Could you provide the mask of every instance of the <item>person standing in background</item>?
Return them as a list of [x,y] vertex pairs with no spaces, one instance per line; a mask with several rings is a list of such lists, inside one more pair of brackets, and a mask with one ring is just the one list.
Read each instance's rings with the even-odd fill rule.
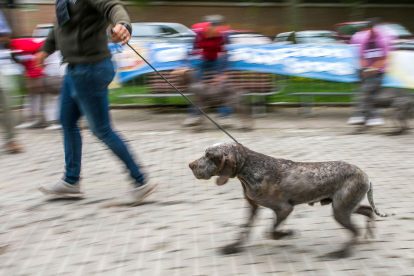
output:
[[15,140],[15,136],[13,128],[13,121],[10,108],[9,93],[9,89],[8,87],[9,81],[6,76],[3,72],[8,70],[7,66],[9,66],[11,57],[11,53],[9,49],[9,45],[10,37],[12,32],[5,19],[1,11],[0,12],[0,103],[2,110],[2,123],[5,128],[5,139],[6,141],[4,147],[5,150],[10,153],[17,153],[22,151],[23,147]]
[[387,68],[387,61],[388,55],[391,49],[392,36],[389,34],[375,28],[375,26],[382,21],[378,18],[367,19],[367,24],[364,30],[353,35],[349,43],[359,45],[360,59],[361,66],[360,73],[361,83],[357,106],[347,123],[350,124],[361,124],[369,127],[383,125],[385,121],[379,115],[377,110],[373,106],[373,102],[381,87],[383,76]]
[[[228,62],[226,45],[228,44],[228,37],[227,32],[230,27],[225,24],[225,18],[220,15],[212,15],[203,17],[203,22],[194,25],[193,29],[196,34],[196,37],[189,58],[192,59],[197,58],[197,65],[195,69],[195,79],[197,82],[201,82],[205,80],[207,70],[212,74],[212,82],[208,85],[221,85],[227,81],[225,72],[227,69]],[[231,127],[233,124],[230,118],[233,111],[230,107],[221,106],[218,109],[221,121],[220,122],[220,126]],[[200,124],[201,118],[199,112],[194,108],[190,107],[189,112],[189,117],[184,121],[182,125],[188,127]]]

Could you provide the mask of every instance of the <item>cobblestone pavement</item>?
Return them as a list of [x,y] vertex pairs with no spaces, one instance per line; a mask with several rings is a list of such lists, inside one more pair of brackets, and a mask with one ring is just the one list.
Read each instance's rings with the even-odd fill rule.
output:
[[[363,135],[346,135],[353,129],[345,125],[349,110],[337,108],[315,109],[315,117],[301,118],[295,109],[277,109],[264,118],[258,119],[255,131],[246,133],[236,130],[230,132],[248,148],[273,156],[300,161],[344,160],[358,166],[370,176],[374,184],[374,199],[379,209],[386,212],[398,212],[397,216],[376,219],[376,238],[368,240],[360,239],[352,257],[341,260],[327,261],[319,257],[340,247],[351,237],[333,218],[330,206],[297,206],[282,228],[295,230],[296,235],[289,239],[276,241],[268,239],[266,233],[272,224],[273,214],[269,209],[261,208],[252,235],[243,252],[228,256],[219,255],[218,249],[234,240],[246,218],[248,205],[243,198],[241,185],[234,179],[224,186],[217,187],[213,180],[203,181],[194,178],[188,166],[189,162],[201,156],[207,147],[229,139],[209,124],[204,133],[193,133],[179,126],[186,114],[137,110],[113,110],[115,125],[153,178],[160,183],[159,189],[142,206],[130,207],[119,203],[127,194],[130,182],[124,168],[114,155],[87,130],[83,131],[83,161],[82,180],[87,198],[80,200],[53,199],[43,196],[36,188],[36,184],[53,182],[62,176],[64,161],[61,136],[59,132],[36,130],[21,130],[18,136],[27,149],[23,154],[10,155],[0,151],[0,275],[221,275],[414,275],[414,132],[398,137],[390,137],[382,134],[390,127],[377,128]],[[364,233],[365,221],[362,216],[354,215],[353,220]]]

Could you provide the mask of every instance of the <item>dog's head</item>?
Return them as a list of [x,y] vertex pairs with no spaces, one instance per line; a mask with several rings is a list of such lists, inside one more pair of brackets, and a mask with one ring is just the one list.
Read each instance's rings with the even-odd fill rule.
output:
[[227,182],[229,178],[234,178],[237,174],[237,170],[242,166],[244,155],[243,157],[244,151],[242,144],[232,143],[224,143],[222,144],[216,144],[206,150],[204,156],[190,163],[189,166],[192,171],[194,175],[197,179],[204,179],[208,180],[213,176],[219,176],[216,181],[217,185],[223,185]]

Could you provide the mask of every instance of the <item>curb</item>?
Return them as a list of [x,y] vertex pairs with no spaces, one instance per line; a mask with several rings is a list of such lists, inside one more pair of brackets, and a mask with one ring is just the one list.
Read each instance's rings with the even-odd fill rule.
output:
[[[338,103],[322,103],[304,104],[299,103],[277,102],[272,103],[267,103],[264,105],[271,108],[274,107],[295,108],[304,107],[352,107],[355,103],[350,102]],[[130,104],[112,104],[109,109],[142,109],[165,108],[187,108],[188,105],[184,104],[164,105],[150,105]]]

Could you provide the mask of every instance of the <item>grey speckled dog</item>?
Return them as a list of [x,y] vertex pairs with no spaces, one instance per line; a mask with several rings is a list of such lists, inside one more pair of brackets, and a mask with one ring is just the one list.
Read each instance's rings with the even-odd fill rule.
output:
[[[372,183],[366,174],[356,166],[341,161],[304,163],[282,159],[278,159],[255,152],[239,144],[233,143],[215,144],[207,149],[204,156],[192,162],[189,166],[197,179],[209,179],[213,176],[218,176],[216,185],[224,185],[231,178],[237,177],[242,185],[245,197],[251,206],[251,213],[248,221],[238,240],[234,243],[224,247],[223,252],[229,254],[238,252],[250,232],[250,228],[259,205],[272,209],[276,215],[273,231],[271,235],[273,239],[279,239],[291,233],[276,230],[280,223],[285,220],[293,210],[295,205],[307,203],[311,205],[320,201],[324,205],[332,203],[334,219],[353,233],[353,238],[342,250],[330,253],[328,257],[340,258],[348,256],[358,234],[357,230],[350,220],[352,213],[357,213],[368,217],[367,226],[367,234],[372,236],[371,224],[373,217],[373,210],[377,216],[385,217],[389,215],[378,212],[374,204]],[[367,193],[370,206],[359,204]]]

